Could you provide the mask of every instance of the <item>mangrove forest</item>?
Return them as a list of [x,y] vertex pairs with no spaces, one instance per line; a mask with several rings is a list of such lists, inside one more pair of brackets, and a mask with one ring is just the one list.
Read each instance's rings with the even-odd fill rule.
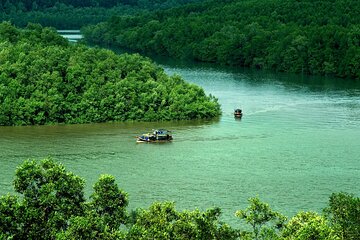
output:
[[161,10],[129,16],[115,16],[104,22],[83,28],[83,33],[87,41],[96,44],[130,48],[142,52],[167,56],[235,66],[241,66],[295,73],[338,76],[336,77],[360,79],[360,2],[355,0],[301,0],[271,0],[267,1],[259,0],[230,0],[224,1],[211,0],[203,2],[199,2],[165,10]]
[[18,29],[6,21],[0,25],[0,125],[38,125],[60,123],[89,123],[119,121],[146,121],[179,120],[214,118],[221,114],[220,106],[215,97],[206,95],[203,89],[193,84],[187,83],[179,76],[167,76],[163,70],[149,59],[136,54],[132,55],[128,54],[118,55],[111,51],[97,48],[90,48],[83,45],[73,45],[50,28],[43,28],[39,25],[30,24],[24,29]]

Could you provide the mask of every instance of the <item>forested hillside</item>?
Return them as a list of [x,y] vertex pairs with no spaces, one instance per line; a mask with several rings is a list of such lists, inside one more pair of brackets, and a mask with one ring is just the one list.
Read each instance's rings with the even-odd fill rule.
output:
[[146,58],[136,55],[118,55],[109,50],[90,48],[80,45],[73,45],[59,35],[52,29],[33,24],[22,30],[16,28],[7,21],[0,25],[0,125],[23,125],[65,123],[80,123],[133,120],[146,121],[212,118],[221,115],[220,107],[215,98],[211,96],[206,96],[202,88],[185,82],[178,76],[168,77],[162,69]]
[[48,8],[53,7],[57,5],[62,4],[75,7],[98,7],[111,8],[115,6],[121,5],[138,6],[145,8],[164,7],[173,7],[177,5],[185,4],[190,2],[194,2],[197,0],[172,0],[174,1],[166,0],[10,0],[0,0],[0,7],[6,11],[12,8],[16,8],[18,10],[27,11],[38,10],[42,10]]
[[360,79],[360,1],[352,0],[233,0],[223,1],[211,0],[177,8],[132,16],[124,16],[114,17],[104,23],[84,28],[83,32],[87,41],[97,44],[104,44],[130,48],[139,51],[154,53],[173,57],[238,66],[244,66],[271,69],[279,71],[312,74],[335,75],[341,77]]
[[161,9],[166,9],[186,4],[190,2],[196,2],[202,0],[37,0],[33,1],[27,0],[0,0],[0,21],[10,21],[16,25],[24,28],[29,22],[35,23],[39,23],[44,26],[50,26],[55,27],[58,29],[78,29],[83,26],[89,24],[95,24],[105,20],[114,15],[129,15],[143,11],[149,11]]

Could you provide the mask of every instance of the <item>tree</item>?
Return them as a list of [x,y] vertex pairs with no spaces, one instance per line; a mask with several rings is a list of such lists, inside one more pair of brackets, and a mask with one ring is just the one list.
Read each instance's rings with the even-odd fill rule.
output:
[[221,221],[221,209],[216,207],[203,211],[196,209],[192,211],[187,210],[177,211],[173,202],[155,202],[147,209],[138,209],[128,216],[126,209],[128,204],[127,193],[120,189],[111,175],[102,175],[94,185],[94,192],[87,203],[84,197],[84,180],[71,172],[67,171],[63,165],[48,158],[40,161],[28,160],[23,162],[17,169],[15,174],[14,187],[18,195],[14,196],[8,194],[0,197],[0,239],[93,239],[118,240],[133,239],[159,239],[196,240],[200,239],[213,240],[257,239],[268,240],[308,240],[313,239],[320,240],[359,239],[359,208],[360,200],[347,193],[335,193],[330,196],[329,206],[326,210],[328,219],[314,212],[299,212],[284,225],[285,217],[271,209],[268,204],[261,202],[258,197],[249,199],[250,206],[244,210],[237,211],[235,215],[251,225],[253,232],[240,231]]
[[[344,77],[359,79],[359,29],[360,15],[358,14],[360,7],[359,1],[354,0],[344,1],[339,0],[327,1],[316,1],[270,0],[266,1],[254,0],[230,1],[204,1],[171,9],[140,13],[136,17],[132,16],[115,17],[95,26],[88,27],[84,34],[86,41],[98,44],[111,45],[178,58],[183,58],[239,66],[246,66],[258,68],[271,68],[278,71],[312,74],[334,75]],[[349,5],[353,11],[349,11]]]
[[7,196],[1,196],[0,199],[0,239],[4,239],[8,238],[11,239],[18,236],[19,234],[18,224],[18,220],[20,208],[19,200],[17,196],[5,195]]
[[[265,226],[267,226],[273,229],[281,229],[286,219],[285,217],[278,212],[272,210],[268,204],[261,202],[259,198],[255,197],[249,199],[250,206],[244,210],[240,210],[236,211],[235,215],[242,220],[249,224],[252,228],[254,237],[256,240],[260,239],[261,233]],[[270,226],[270,222],[274,222],[274,224]]]
[[125,239],[126,233],[122,233],[121,231],[115,230],[106,225],[103,218],[100,217],[96,214],[92,214],[89,212],[84,216],[76,216],[71,218],[69,222],[69,227],[64,231],[58,232],[56,235],[56,239],[61,240],[68,240],[89,239],[87,240],[95,239],[112,240],[116,240]]
[[38,5],[36,1],[35,0],[32,4],[31,9],[34,11],[38,10]]
[[84,205],[85,200],[84,193],[84,180],[72,173],[66,171],[64,166],[56,163],[51,159],[45,159],[38,163],[35,161],[26,161],[16,169],[16,177],[14,181],[14,187],[17,192],[23,195],[23,198],[17,221],[18,226],[21,230],[19,234],[21,238],[48,239],[55,235],[57,231],[67,228],[70,217],[84,214]]
[[330,221],[332,226],[335,230],[337,236],[341,239],[351,240],[360,239],[360,198],[359,198],[347,193],[333,193],[329,199],[329,207],[325,208],[325,212]]
[[21,194],[21,197],[7,195],[0,198],[0,239],[53,239],[56,237],[60,239],[124,239],[125,234],[119,230],[121,224],[125,224],[128,218],[125,209],[128,203],[127,194],[118,188],[114,177],[109,175],[103,175],[94,186],[94,193],[91,195],[92,201],[86,203],[84,195],[84,180],[70,172],[66,171],[64,166],[49,158],[38,162],[34,160],[27,160],[18,167],[15,174],[14,187],[17,193]]
[[104,223],[113,229],[119,229],[120,225],[126,223],[127,217],[126,208],[128,204],[127,194],[124,191],[120,190],[115,182],[115,178],[110,175],[102,175],[99,179],[94,186],[94,192],[91,196],[92,201],[89,203],[91,210],[95,212],[97,216],[98,216],[104,219]]
[[1,42],[8,41],[12,43],[16,42],[17,41],[20,34],[19,30],[9,22],[3,22],[1,23],[0,24],[0,40]]
[[219,221],[219,219],[221,212],[219,208],[215,208],[202,212],[198,210],[178,212],[175,208],[175,204],[172,202],[154,202],[149,208],[149,210],[137,210],[134,214],[134,222],[129,231],[128,236],[129,239],[157,239],[162,240],[172,239],[185,240],[210,239],[227,240],[236,239],[238,235],[237,231],[233,229],[228,225]]
[[325,217],[321,216],[314,212],[300,212],[290,219],[290,220],[285,226],[281,233],[284,240],[299,240],[306,239],[327,240],[334,240],[339,239],[335,235],[334,231],[329,225]]
[[16,7],[8,0],[7,0],[4,5],[4,7],[5,13],[9,14],[17,12],[16,11]]
[[[128,54],[118,55],[111,51],[103,49],[91,48],[81,45],[71,45],[51,28],[43,28],[37,24],[29,24],[26,29],[20,30],[8,23],[2,23],[0,27],[1,52],[0,59],[6,59],[0,62],[1,75],[0,98],[0,125],[24,125],[66,123],[82,123],[133,120],[151,121],[205,118],[213,118],[221,115],[220,106],[217,99],[206,95],[200,87],[188,83],[179,77],[166,76],[165,71],[148,59],[136,54]],[[179,105],[184,111],[179,114]],[[171,102],[167,101],[171,97],[175,98]]]

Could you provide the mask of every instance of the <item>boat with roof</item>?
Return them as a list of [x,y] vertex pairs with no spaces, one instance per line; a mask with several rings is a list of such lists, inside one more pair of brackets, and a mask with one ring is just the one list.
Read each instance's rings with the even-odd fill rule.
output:
[[171,131],[164,129],[156,129],[151,133],[146,133],[141,135],[137,137],[137,141],[138,143],[149,142],[167,142],[173,140],[173,138],[171,132]]
[[243,114],[241,109],[235,109],[234,112],[234,117],[236,118],[240,118],[244,115]]

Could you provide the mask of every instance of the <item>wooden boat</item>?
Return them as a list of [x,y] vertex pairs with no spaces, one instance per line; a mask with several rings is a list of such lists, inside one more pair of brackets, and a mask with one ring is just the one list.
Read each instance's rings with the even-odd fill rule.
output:
[[241,109],[235,109],[234,112],[234,117],[237,118],[241,118],[243,114]]
[[138,143],[147,142],[167,142],[172,140],[173,138],[170,131],[163,129],[157,129],[150,133],[142,134],[142,135],[137,137],[137,141]]

